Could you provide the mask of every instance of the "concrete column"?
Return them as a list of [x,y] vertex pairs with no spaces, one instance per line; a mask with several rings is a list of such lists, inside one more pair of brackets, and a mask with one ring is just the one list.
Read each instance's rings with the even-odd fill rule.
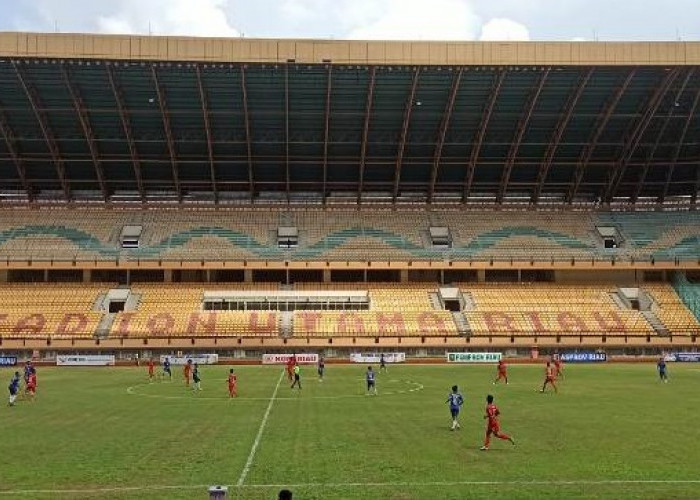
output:
[[8,281],[8,271],[6,270],[0,270],[0,282],[5,283]]
[[408,281],[408,269],[401,269],[400,272],[400,282],[403,283],[407,283]]
[[44,270],[44,275],[43,280],[44,282],[48,282],[49,280],[49,270],[47,269]]
[[91,270],[87,269],[84,269],[82,272],[82,281],[83,283],[87,283],[91,282]]
[[171,269],[165,269],[164,272],[164,282],[168,283],[172,283],[173,281],[173,270]]
[[478,269],[477,272],[477,280],[480,284],[481,283],[485,282],[485,269]]
[[252,283],[253,281],[253,271],[250,269],[244,269],[244,282],[247,283]]
[[330,283],[331,281],[331,270],[329,269],[325,269],[321,272],[323,273],[323,278],[322,276],[323,283]]

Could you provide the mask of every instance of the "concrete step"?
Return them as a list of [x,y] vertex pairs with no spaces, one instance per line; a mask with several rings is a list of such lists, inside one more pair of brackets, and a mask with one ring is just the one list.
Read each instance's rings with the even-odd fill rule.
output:
[[112,313],[106,313],[101,319],[94,333],[94,336],[99,339],[106,339],[109,335],[112,326],[116,318],[116,314]]

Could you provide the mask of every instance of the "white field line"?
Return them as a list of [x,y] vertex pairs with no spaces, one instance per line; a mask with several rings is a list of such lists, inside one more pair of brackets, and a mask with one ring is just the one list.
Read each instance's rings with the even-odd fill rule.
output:
[[282,370],[281,372],[274,390],[271,396],[256,436],[252,446],[245,465],[241,473],[237,483],[239,487],[243,484],[248,474],[251,467],[270,414],[272,408],[285,372]]
[[[533,481],[446,481],[424,482],[381,482],[315,483],[279,484],[238,484],[232,488],[237,489],[308,488],[328,488],[332,489],[345,488],[389,488],[475,486],[516,486],[520,487],[541,486],[593,486],[660,485],[691,485],[700,484],[700,479],[694,480],[569,480]],[[28,489],[0,490],[0,496],[50,494],[92,494],[137,491],[182,490],[205,489],[212,485],[151,485],[147,486],[90,488],[81,489],[77,488],[67,489]]]

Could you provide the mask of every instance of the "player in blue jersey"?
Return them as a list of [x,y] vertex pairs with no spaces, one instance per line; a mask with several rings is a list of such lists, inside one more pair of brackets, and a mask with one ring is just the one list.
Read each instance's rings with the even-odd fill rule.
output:
[[452,425],[451,430],[459,429],[461,428],[458,422],[458,418],[461,407],[464,403],[464,399],[462,395],[458,390],[458,385],[452,386],[452,392],[448,396],[446,403],[449,403],[452,420]]
[[380,371],[386,372],[387,370],[386,362],[385,357],[383,353],[380,353]]
[[376,380],[376,374],[373,370],[371,366],[368,366],[366,374],[367,392],[372,394],[377,395]]
[[168,376],[170,381],[172,378],[171,364],[169,358],[165,357],[162,365],[163,373],[162,372],[163,377]]
[[661,357],[657,363],[657,368],[659,376],[661,382],[666,383],[668,382],[668,379],[666,363],[663,357]]
[[325,369],[325,362],[324,357],[320,355],[318,359],[318,365],[317,370],[319,378],[319,382],[322,382],[323,380]]
[[20,372],[16,371],[8,387],[9,393],[9,406],[14,406],[19,392],[20,384]]

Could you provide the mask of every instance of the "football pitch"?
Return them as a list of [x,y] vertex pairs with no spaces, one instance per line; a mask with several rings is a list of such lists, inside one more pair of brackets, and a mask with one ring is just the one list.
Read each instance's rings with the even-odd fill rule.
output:
[[[495,367],[470,365],[392,366],[378,377],[379,396],[365,396],[364,365],[328,365],[324,382],[318,382],[314,366],[302,367],[302,391],[291,390],[281,367],[238,366],[239,399],[229,400],[225,380],[229,366],[202,366],[202,393],[195,394],[184,387],[180,367],[175,367],[172,382],[148,382],[145,368],[38,368],[39,391],[36,402],[21,401],[14,407],[0,406],[0,498],[106,498],[205,498],[208,485],[229,485],[229,498],[273,499],[283,486],[292,490],[296,499],[381,499],[700,498],[700,366],[671,364],[669,384],[659,384],[653,364],[567,365],[559,394],[536,392],[544,378],[542,365],[510,365],[510,385],[492,386]],[[488,452],[483,452],[485,396],[493,393],[501,412],[501,427],[515,438],[518,446],[494,439]],[[461,429],[451,433],[449,410],[445,402],[451,385],[458,384],[467,401],[460,417]],[[0,376],[6,387],[13,370],[1,369]]]

